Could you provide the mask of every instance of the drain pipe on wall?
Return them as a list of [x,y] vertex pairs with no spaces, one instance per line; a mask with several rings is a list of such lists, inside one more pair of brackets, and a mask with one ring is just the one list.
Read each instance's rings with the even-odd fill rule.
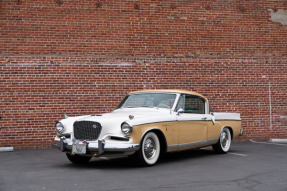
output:
[[270,130],[272,130],[272,109],[271,94],[271,85],[269,80],[269,101],[270,115]]

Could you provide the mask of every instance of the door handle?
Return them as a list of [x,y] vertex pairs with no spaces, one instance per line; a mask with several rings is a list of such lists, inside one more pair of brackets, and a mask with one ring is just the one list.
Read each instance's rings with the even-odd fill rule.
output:
[[203,117],[202,120],[207,120],[207,117]]

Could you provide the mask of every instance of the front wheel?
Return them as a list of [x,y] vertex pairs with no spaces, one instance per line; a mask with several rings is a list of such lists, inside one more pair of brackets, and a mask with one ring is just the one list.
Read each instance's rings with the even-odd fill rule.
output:
[[160,142],[158,136],[153,132],[148,132],[144,137],[141,143],[140,149],[137,154],[140,161],[138,162],[142,165],[146,166],[150,166],[154,165],[157,161],[160,155]]
[[225,127],[226,128],[223,128],[220,134],[220,136],[218,142],[214,145],[212,146],[214,151],[215,152],[220,154],[227,153],[229,151],[231,144],[231,134],[229,129]]
[[85,164],[89,162],[92,157],[93,156],[89,156],[75,155],[71,155],[70,153],[66,153],[67,158],[73,163],[76,164]]

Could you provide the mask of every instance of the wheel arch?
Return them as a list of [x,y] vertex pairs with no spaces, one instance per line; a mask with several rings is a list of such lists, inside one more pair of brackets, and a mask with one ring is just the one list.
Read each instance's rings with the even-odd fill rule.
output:
[[154,128],[155,129],[150,129],[145,132],[142,137],[140,142],[142,143],[143,140],[146,134],[150,132],[154,132],[158,137],[159,138],[161,151],[162,151],[166,152],[167,150],[167,143],[166,138],[164,134],[160,129]]
[[225,126],[221,129],[226,128],[228,128],[231,134],[231,140],[233,140],[233,131],[232,127],[228,126]]

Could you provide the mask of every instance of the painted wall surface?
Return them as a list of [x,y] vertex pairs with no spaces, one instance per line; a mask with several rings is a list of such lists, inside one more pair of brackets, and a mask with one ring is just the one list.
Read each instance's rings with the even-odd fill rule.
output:
[[51,141],[55,135],[54,124],[65,113],[70,116],[101,113],[112,111],[126,93],[136,90],[147,89],[181,89],[197,91],[208,98],[215,111],[222,112],[241,112],[245,135],[239,140],[265,140],[271,138],[287,138],[287,50],[286,1],[238,1],[226,0],[204,1],[176,0],[170,1],[150,0],[140,1],[124,0],[120,1],[112,0],[94,1],[62,0],[62,4],[54,0],[17,1],[1,0],[0,6],[0,147],[11,146],[18,148],[49,148]]

